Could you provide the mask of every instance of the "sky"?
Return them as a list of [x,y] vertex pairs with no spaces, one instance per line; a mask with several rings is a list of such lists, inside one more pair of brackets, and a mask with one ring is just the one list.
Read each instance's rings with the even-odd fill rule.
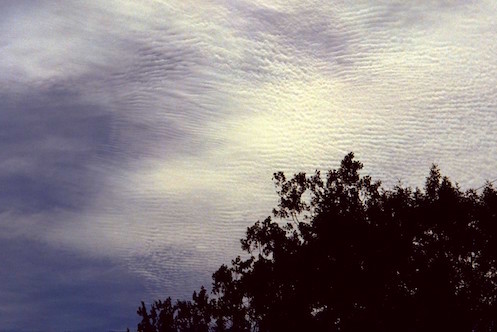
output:
[[477,187],[497,177],[497,4],[494,0],[340,1],[246,0],[150,1],[21,1],[0,1],[0,284],[0,319],[2,331],[106,331],[137,327],[136,309],[142,300],[188,297],[202,285],[210,286],[212,271],[242,253],[238,243],[247,227],[270,214],[278,199],[271,178],[275,171],[293,172],[335,169],[345,154],[352,151],[365,166],[363,172],[389,186],[398,183],[421,187],[432,163],[438,164],[442,172],[464,188]]

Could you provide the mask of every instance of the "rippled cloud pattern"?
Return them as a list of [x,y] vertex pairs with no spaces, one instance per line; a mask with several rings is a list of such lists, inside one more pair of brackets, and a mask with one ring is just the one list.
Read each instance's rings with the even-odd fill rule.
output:
[[432,162],[464,188],[476,187],[497,176],[497,38],[497,5],[495,1],[261,1],[7,1],[0,4],[0,253],[3,269],[0,275],[0,319],[8,330],[94,331],[135,327],[138,301],[167,297],[187,297],[202,284],[210,285],[210,275],[218,266],[241,253],[238,240],[248,225],[269,215],[277,199],[271,179],[273,171],[299,172],[336,167],[344,154],[352,150],[365,165],[364,171],[392,186],[400,180],[404,185],[421,186]]

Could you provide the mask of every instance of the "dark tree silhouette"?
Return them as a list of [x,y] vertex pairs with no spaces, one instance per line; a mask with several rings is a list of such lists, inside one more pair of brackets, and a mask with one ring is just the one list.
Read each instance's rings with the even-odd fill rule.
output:
[[154,302],[148,312],[143,302],[137,313],[143,318],[138,327],[139,332],[160,331],[407,331],[497,331],[497,193],[489,182],[480,194],[475,190],[462,191],[433,165],[426,180],[424,190],[407,188],[400,185],[388,190],[381,187],[381,183],[359,173],[363,166],[350,152],[343,160],[339,169],[328,171],[324,177],[318,170],[311,176],[301,172],[288,179],[281,171],[273,176],[280,204],[272,211],[276,221],[270,217],[249,227],[240,245],[248,255],[234,259],[230,266],[222,265],[213,275],[211,299],[203,287],[198,293],[194,292],[192,301],[178,301],[173,306],[170,299]]

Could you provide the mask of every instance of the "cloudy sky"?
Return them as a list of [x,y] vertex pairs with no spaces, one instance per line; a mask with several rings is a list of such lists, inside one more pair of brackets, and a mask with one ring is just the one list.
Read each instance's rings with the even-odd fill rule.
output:
[[295,172],[334,168],[350,150],[365,164],[365,172],[389,185],[401,181],[406,185],[421,186],[432,162],[464,188],[477,187],[497,176],[497,2],[492,0],[344,1],[243,0],[181,1],[0,1],[0,305],[1,330],[24,331],[104,331],[136,326],[139,301],[167,297],[187,297],[202,284],[209,285],[211,272],[241,252],[238,241],[247,226],[269,214],[277,199],[271,179],[273,171]]

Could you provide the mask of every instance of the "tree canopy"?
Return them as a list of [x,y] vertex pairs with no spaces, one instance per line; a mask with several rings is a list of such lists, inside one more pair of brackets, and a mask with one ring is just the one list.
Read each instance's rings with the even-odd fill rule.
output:
[[139,332],[188,331],[372,331],[497,331],[497,192],[489,182],[481,191],[471,190],[463,191],[440,173],[436,166],[432,166],[423,189],[397,186],[391,189],[384,189],[380,182],[359,174],[363,166],[351,152],[343,159],[339,168],[322,174],[318,171],[311,175],[299,173],[288,179],[283,172],[275,173],[273,178],[279,198],[278,206],[273,210],[273,216],[249,226],[240,246],[247,254],[235,258],[229,265],[222,265],[213,275],[212,291],[209,296],[205,288],[193,293],[192,301],[155,301],[148,310],[143,302],[138,311],[141,321],[138,326]]

